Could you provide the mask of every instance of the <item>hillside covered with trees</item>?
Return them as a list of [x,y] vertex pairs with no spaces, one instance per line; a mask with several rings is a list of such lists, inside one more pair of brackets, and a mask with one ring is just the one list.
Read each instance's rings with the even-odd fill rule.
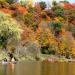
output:
[[75,4],[72,4],[67,1],[60,1],[58,4],[55,0],[54,2],[53,0],[52,7],[48,8],[47,7],[46,3],[42,1],[42,2],[37,2],[33,8],[33,5],[29,4],[26,3],[21,1],[22,2],[18,3],[14,0],[0,0],[0,60],[4,59],[5,58],[9,59],[9,57],[8,53],[12,53],[17,60],[26,60],[24,59],[33,60],[39,60],[48,59],[51,55],[58,58],[63,57],[66,59],[75,59]]

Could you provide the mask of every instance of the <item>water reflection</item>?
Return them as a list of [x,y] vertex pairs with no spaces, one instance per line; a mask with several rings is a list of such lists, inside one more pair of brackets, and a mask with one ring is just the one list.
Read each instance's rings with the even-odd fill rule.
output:
[[7,70],[7,75],[14,75],[14,64],[9,64]]
[[43,62],[33,62],[29,61],[27,62],[22,62],[15,64],[8,64],[0,65],[0,75],[75,75],[75,63],[69,62],[71,63],[57,63]]
[[0,64],[1,69],[0,67],[0,72],[1,74],[0,75],[14,75],[14,64],[2,64],[1,66]]
[[42,74],[40,75],[75,75],[75,63],[70,63],[72,62],[68,63],[52,63],[46,62],[42,64]]
[[18,63],[15,68],[16,72],[15,71],[16,74],[14,75],[40,75],[40,71],[41,73],[40,68],[41,70],[40,65],[41,67],[40,62],[24,62],[22,63]]
[[7,65],[5,63],[2,67],[2,72],[3,70],[2,75],[7,75]]

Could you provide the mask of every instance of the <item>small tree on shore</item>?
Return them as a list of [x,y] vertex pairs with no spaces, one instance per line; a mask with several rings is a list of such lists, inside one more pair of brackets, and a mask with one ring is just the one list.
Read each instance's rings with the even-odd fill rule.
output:
[[15,20],[12,19],[8,16],[2,13],[0,13],[0,46],[6,50],[7,50],[7,46],[10,41],[13,45],[13,42],[15,45],[15,43],[20,37],[20,29]]

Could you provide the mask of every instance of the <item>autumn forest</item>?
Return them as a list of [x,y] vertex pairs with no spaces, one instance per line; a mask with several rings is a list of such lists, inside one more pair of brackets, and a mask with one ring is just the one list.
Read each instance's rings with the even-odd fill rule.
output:
[[52,58],[52,60],[57,61],[63,60],[64,61],[68,59],[75,59],[75,4],[71,4],[70,2],[66,1],[62,1],[58,2],[54,1],[52,2],[52,6],[47,7],[47,5],[44,1],[38,2],[33,6],[32,4],[25,3],[25,1],[22,1],[19,3],[14,0],[0,0],[0,60],[7,59],[7,61],[11,61],[14,56],[14,59],[18,61],[31,60],[49,60],[47,59]]

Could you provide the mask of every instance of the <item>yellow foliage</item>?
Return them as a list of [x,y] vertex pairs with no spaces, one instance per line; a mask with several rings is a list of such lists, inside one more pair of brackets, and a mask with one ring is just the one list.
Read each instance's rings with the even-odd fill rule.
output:
[[59,17],[55,17],[54,20],[56,22],[63,22],[65,20],[63,18]]
[[75,55],[75,48],[71,48],[71,51],[72,55]]

